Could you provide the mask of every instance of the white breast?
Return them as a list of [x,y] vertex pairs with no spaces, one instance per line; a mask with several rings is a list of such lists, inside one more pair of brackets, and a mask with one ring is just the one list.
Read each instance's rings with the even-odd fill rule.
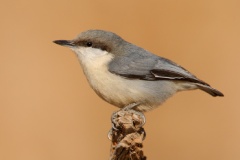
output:
[[159,82],[136,80],[130,80],[114,74],[108,71],[108,63],[113,59],[113,55],[105,51],[99,49],[82,47],[74,50],[77,54],[81,64],[84,72],[91,86],[99,96],[108,102],[116,106],[121,108],[131,103],[135,102],[144,104],[144,110],[148,110],[153,107],[155,107],[161,103],[172,94],[176,90],[170,90],[167,92],[163,92],[160,90],[164,90],[164,86],[172,82],[162,81],[160,82],[157,88],[155,84]]

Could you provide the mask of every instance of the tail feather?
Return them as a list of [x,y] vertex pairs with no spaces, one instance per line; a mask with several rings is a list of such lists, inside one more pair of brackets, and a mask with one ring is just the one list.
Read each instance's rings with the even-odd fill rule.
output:
[[210,86],[205,85],[197,83],[195,84],[199,87],[198,88],[206,92],[215,97],[218,96],[222,96],[220,97],[224,96],[223,93],[222,93],[216,89],[215,89]]

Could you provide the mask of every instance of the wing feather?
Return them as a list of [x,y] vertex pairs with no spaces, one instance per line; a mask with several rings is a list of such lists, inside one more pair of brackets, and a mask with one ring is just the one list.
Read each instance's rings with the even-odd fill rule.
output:
[[164,80],[178,80],[187,81],[191,82],[198,83],[209,86],[208,84],[203,81],[198,79],[198,78],[182,67],[175,63],[167,59],[156,56],[152,54],[151,55],[147,55],[132,53],[132,54],[122,57],[116,57],[109,65],[109,71],[113,73],[121,76],[127,78],[134,79],[138,79],[151,81]]
[[133,79],[137,79],[149,81],[170,80],[174,80],[190,82],[195,83],[198,88],[214,96],[225,96],[221,92],[213,88],[205,82],[199,79],[188,71],[179,65],[165,58],[159,57],[141,48],[137,48],[130,44],[126,50],[130,52],[122,56],[116,56],[113,61],[109,62],[109,71],[114,74],[121,76],[125,78]]

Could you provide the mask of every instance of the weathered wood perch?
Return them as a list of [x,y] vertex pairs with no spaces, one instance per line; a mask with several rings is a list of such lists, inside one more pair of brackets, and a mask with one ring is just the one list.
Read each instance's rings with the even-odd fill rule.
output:
[[123,109],[119,111],[112,114],[112,126],[113,126],[109,132],[108,136],[109,138],[112,142],[110,152],[110,160],[145,160],[147,159],[143,152],[143,146],[142,144],[146,134],[142,126],[143,126],[145,122],[145,118],[143,114],[134,110],[125,110]]

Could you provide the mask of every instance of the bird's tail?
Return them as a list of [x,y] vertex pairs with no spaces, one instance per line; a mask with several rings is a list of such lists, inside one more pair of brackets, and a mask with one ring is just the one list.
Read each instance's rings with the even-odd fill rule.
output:
[[216,89],[215,89],[210,86],[202,84],[197,83],[195,84],[199,87],[198,88],[206,92],[215,97],[218,96],[224,96],[223,93],[222,93]]

